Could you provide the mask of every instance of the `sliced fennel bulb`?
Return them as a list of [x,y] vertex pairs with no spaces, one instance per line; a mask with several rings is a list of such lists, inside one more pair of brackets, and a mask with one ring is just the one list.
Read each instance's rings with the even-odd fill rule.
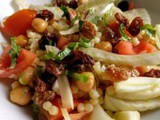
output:
[[90,120],[115,120],[113,119],[104,111],[102,107],[98,104],[98,105],[95,106],[91,115]]
[[107,65],[113,64],[117,65],[132,66],[145,66],[156,65],[160,64],[160,51],[159,51],[152,53],[145,54],[133,55],[121,55],[108,52],[95,48],[84,48],[80,50],[82,51],[94,58],[95,60],[103,63]]
[[20,10],[24,9],[28,9],[30,5],[27,1],[28,0],[14,0],[14,1],[18,6]]
[[[133,101],[129,100],[124,100],[109,96],[106,92],[106,96],[108,97],[104,97],[106,98],[109,97],[107,98],[111,101],[109,102],[105,102],[105,109],[107,109],[113,111],[143,111],[152,110],[160,107],[160,97],[152,99],[146,100]],[[115,110],[111,109],[109,104],[112,104],[112,106],[114,105],[117,109]],[[106,99],[104,100],[106,101]]]
[[64,118],[64,120],[71,120],[71,119],[68,112],[66,108],[61,108],[61,111]]
[[158,78],[141,77],[140,77],[132,77],[128,79],[128,80],[115,83],[114,82],[114,87],[116,92],[139,92],[151,89],[155,87],[155,86],[159,86],[160,84],[160,79]]
[[63,75],[62,75],[58,77],[58,80],[57,78],[59,88],[62,101],[62,103],[63,107],[68,108],[72,108],[73,109],[74,108],[73,97],[70,87],[67,76]]
[[106,91],[109,96],[112,96],[120,99],[131,100],[145,100],[152,99],[156,98],[160,96],[160,86],[156,86],[150,89],[144,91],[138,92],[116,92],[113,86],[109,86],[111,87],[108,87]]
[[118,120],[140,120],[140,113],[137,111],[123,111],[121,112],[117,112],[114,116],[115,119]]
[[157,46],[159,50],[160,48],[160,24],[158,24],[155,26],[156,34],[156,38],[155,43],[156,41],[156,46]]
[[77,25],[73,26],[73,27],[66,30],[60,31],[60,34],[63,35],[69,35],[75,33],[79,31],[79,25]]
[[76,10],[78,12],[83,12],[81,13],[85,12],[91,8],[95,7],[99,7],[101,5],[107,5],[116,1],[117,0],[90,0],[90,1],[86,3],[79,6]]

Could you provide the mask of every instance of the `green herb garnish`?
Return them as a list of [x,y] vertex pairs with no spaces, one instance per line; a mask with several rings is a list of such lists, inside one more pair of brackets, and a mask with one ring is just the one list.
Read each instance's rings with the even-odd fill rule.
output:
[[97,24],[101,19],[101,17],[97,16],[95,16],[91,21],[92,23]]
[[155,28],[153,28],[155,27],[149,24],[146,24],[142,26],[141,29],[141,30],[145,30],[146,33],[148,37],[150,37],[155,36],[156,32]]
[[124,32],[125,27],[124,24],[121,24],[119,30],[119,31],[122,36],[122,40],[125,40],[130,41],[131,40]]
[[15,68],[17,61],[17,59],[19,55],[20,49],[20,45],[19,47],[16,43],[16,39],[17,38],[13,37],[11,39],[11,50],[8,52],[11,57],[11,64],[10,68],[12,69]]
[[85,83],[88,81],[88,76],[84,74],[77,73],[68,71],[66,71],[66,75],[67,75],[75,79],[76,80],[81,81]]
[[63,60],[66,56],[70,54],[71,51],[68,47],[66,48],[62,51],[58,53],[55,59],[58,60]]
[[69,8],[64,6],[61,6],[60,9],[64,12],[63,17],[66,17],[68,21],[70,19],[69,10]]
[[46,55],[44,55],[44,59],[47,60],[54,59],[55,55],[53,52],[49,51],[49,53],[48,51]]

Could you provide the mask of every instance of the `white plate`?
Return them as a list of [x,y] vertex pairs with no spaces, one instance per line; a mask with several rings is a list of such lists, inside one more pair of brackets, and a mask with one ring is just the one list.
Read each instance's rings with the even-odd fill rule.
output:
[[[1,81],[0,82],[0,120],[32,120],[32,118],[28,110],[24,108],[18,106],[11,103],[8,98],[9,90],[5,83]],[[154,24],[159,22],[160,24],[160,15],[159,17],[160,12],[160,8],[158,3],[157,1],[159,0],[132,0],[135,1],[137,7],[144,7],[148,10],[152,17],[152,18]],[[0,20],[1,20],[5,17],[13,13],[14,11],[13,7],[10,7],[15,5],[10,1],[12,0],[1,0],[0,16]],[[160,120],[159,115],[160,114],[160,110],[156,110],[144,113],[143,112],[142,119],[143,120]],[[29,1],[33,4],[43,4],[47,2],[49,2],[52,0],[27,0]],[[0,32],[0,42],[4,42],[5,40],[2,34]],[[2,51],[0,48],[0,53],[1,55]]]

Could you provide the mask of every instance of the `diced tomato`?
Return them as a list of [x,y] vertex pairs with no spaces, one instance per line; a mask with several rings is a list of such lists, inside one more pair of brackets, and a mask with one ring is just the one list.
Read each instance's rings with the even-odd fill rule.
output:
[[127,41],[120,41],[116,46],[115,48],[118,52],[119,54],[130,55],[134,55],[135,53],[134,49],[133,51],[133,46],[131,42]]
[[25,35],[27,30],[32,27],[31,26],[32,21],[35,17],[37,13],[35,10],[25,9],[23,10],[21,10],[15,13],[6,19],[3,24],[5,25],[1,27],[1,30],[6,34],[10,36],[12,36]]
[[150,43],[143,40],[142,40],[139,45],[138,44],[135,48],[134,46],[134,50],[137,54],[145,52],[143,53],[151,53],[157,51],[157,48],[153,45]]
[[58,41],[57,46],[59,49],[63,49],[65,46],[71,42],[72,41],[65,37],[60,37]]
[[130,1],[129,6],[129,10],[133,10],[135,7],[135,5],[133,1]]
[[19,58],[18,56],[16,67],[13,69],[11,69],[9,68],[11,64],[11,58],[9,54],[8,53],[11,48],[10,46],[8,47],[7,47],[1,57],[0,62],[0,78],[6,78],[11,76],[14,75],[18,76],[21,73],[32,64],[36,57],[37,56],[33,53],[24,49],[21,49],[19,54]]
[[118,22],[114,21],[115,22],[112,22],[108,25],[114,32],[118,34],[118,37],[122,37],[121,36],[119,31],[120,25]]
[[[45,112],[45,114],[48,119],[49,120],[62,120],[63,118],[62,114],[60,110],[62,106],[61,98],[56,96],[51,102],[51,103],[59,108],[59,114],[56,116],[52,116],[47,113],[49,112]],[[77,106],[80,102],[81,101],[75,100],[74,101],[74,105],[75,109]],[[72,108],[68,108],[68,112],[71,113],[73,111]]]

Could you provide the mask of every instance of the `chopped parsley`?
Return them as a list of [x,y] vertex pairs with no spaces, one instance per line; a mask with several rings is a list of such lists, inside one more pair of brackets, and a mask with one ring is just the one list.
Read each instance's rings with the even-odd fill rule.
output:
[[57,60],[63,60],[66,56],[70,54],[71,51],[68,47],[63,50],[64,51],[59,52],[55,58]]
[[85,83],[88,81],[88,76],[84,74],[77,73],[68,71],[66,71],[66,75],[67,75],[75,79],[76,80],[81,81]]
[[153,28],[155,27],[149,24],[146,24],[142,26],[141,29],[141,30],[145,30],[146,33],[148,37],[150,37],[155,36],[156,32],[155,28]]
[[63,17],[66,17],[68,21],[70,19],[69,10],[69,8],[64,6],[61,6],[60,9],[64,12]]
[[84,21],[80,20],[79,21],[79,30],[81,30],[84,23]]
[[125,40],[130,41],[131,40],[124,32],[125,27],[124,24],[121,24],[119,30],[119,31],[122,36],[122,40]]
[[11,57],[11,64],[10,68],[12,69],[15,68],[17,61],[17,59],[19,55],[20,49],[20,45],[19,47],[16,43],[16,39],[17,38],[13,37],[11,39],[11,50],[8,52]]
[[91,21],[92,23],[97,24],[101,19],[101,17],[97,16],[95,16]]
[[53,52],[49,51],[49,53],[48,51],[46,55],[44,55],[44,59],[47,60],[54,59],[55,55]]

